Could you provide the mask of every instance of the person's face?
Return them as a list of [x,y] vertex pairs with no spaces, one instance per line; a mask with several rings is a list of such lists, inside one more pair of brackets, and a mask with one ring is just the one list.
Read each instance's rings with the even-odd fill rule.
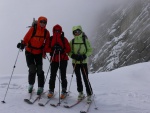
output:
[[47,23],[47,21],[43,20],[40,21],[40,26],[43,27],[45,27]]

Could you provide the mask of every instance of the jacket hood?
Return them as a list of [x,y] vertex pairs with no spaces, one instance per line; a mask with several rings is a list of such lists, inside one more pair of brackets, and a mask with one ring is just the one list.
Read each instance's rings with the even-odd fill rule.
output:
[[[78,29],[82,31],[83,32],[82,29],[82,28],[79,24],[78,26],[74,26],[72,29],[72,34],[73,32],[74,31]],[[79,36],[76,36],[73,34],[75,38],[81,38],[83,33],[81,33]]]
[[78,29],[82,31],[82,28],[79,24],[78,26],[74,26],[72,29],[72,32]]
[[47,18],[43,16],[40,16],[38,19],[37,25],[40,26],[40,22],[41,20],[45,20],[47,23]]
[[53,28],[53,32],[54,34],[54,30],[60,30],[62,34],[62,27],[58,24],[56,24]]
[[38,18],[38,22],[39,24],[41,20],[43,20],[47,21],[47,18],[43,16],[41,16]]

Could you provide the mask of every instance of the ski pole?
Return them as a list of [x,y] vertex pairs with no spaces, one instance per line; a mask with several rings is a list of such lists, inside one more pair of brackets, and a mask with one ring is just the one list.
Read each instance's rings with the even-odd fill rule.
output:
[[73,75],[75,71],[77,61],[76,60],[73,68],[73,71],[71,77],[70,83],[69,87],[68,92],[70,92],[71,82],[72,84]]
[[[47,79],[47,77],[50,70],[50,65],[49,65],[49,68],[48,68],[47,75],[46,74],[45,81],[44,81],[44,85]],[[48,58],[47,55],[46,56]],[[50,64],[52,64],[50,63]]]
[[[46,54],[46,56],[47,58],[50,63],[51,64],[53,60],[55,52],[55,49],[54,52],[52,56],[52,57],[51,61]],[[60,82],[61,82],[61,81],[58,76],[59,75],[56,75]],[[50,64],[49,66],[49,70],[48,71],[50,70]],[[48,73],[47,72],[47,74],[48,74]],[[47,78],[47,77],[46,76],[46,78]]]
[[[70,82],[69,88],[67,92],[69,94],[72,81],[74,72],[75,72],[76,64],[77,61],[76,60],[74,65],[72,74]],[[69,103],[66,101],[69,99],[64,99],[66,100],[65,103]],[[67,94],[67,96],[68,96],[68,95]]]
[[60,73],[61,75],[60,66],[60,50],[59,52],[59,106],[61,104],[60,101]]
[[6,103],[5,100],[9,87],[12,77],[14,70],[15,69],[18,58],[20,51],[20,49],[19,49],[16,60],[15,59],[15,64],[14,64],[12,73],[10,78],[6,92],[4,97],[3,101],[0,102],[5,103]]

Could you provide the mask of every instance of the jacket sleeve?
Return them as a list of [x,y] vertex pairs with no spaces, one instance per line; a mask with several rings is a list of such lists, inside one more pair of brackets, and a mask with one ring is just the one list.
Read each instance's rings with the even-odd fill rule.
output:
[[90,56],[92,54],[92,50],[93,50],[90,43],[88,39],[86,39],[86,43],[87,49],[86,56]]
[[64,51],[65,53],[69,53],[71,50],[70,45],[67,39],[65,38],[64,37],[65,41],[64,39],[65,43],[65,50]]

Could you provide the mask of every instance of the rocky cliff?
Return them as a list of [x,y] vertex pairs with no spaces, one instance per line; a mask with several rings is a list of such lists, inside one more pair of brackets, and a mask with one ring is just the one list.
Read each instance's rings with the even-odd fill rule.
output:
[[118,7],[112,7],[104,11],[99,23],[100,23],[95,33],[94,38],[92,42],[93,50],[93,54],[90,58],[90,70],[91,72],[110,71],[119,67],[131,65],[137,63],[146,62],[150,60],[150,0],[130,0],[132,1],[123,4]]

